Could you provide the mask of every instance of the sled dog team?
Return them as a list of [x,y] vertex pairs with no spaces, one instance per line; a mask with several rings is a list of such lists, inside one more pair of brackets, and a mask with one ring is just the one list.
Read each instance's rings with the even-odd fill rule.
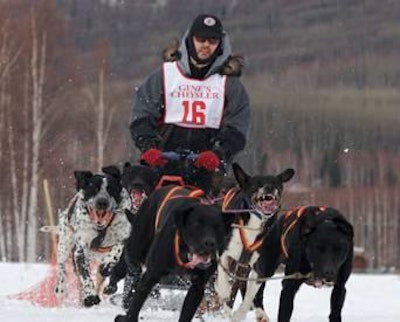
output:
[[[243,321],[250,309],[254,308],[257,321],[270,321],[263,307],[263,293],[269,277],[273,276],[280,264],[284,264],[284,275],[278,317],[279,322],[290,321],[295,294],[303,283],[319,287],[325,285],[332,286],[330,322],[340,322],[346,292],[345,285],[352,269],[353,247],[353,227],[338,210],[329,207],[313,206],[303,206],[283,212],[281,206],[282,186],[294,176],[294,169],[288,169],[277,175],[249,175],[235,162],[232,167],[237,184],[226,191],[223,197],[215,201],[206,196],[203,191],[192,186],[169,185],[155,190],[158,179],[153,170],[146,166],[126,163],[122,172],[115,166],[104,167],[101,174],[88,171],[75,171],[76,193],[67,208],[61,214],[58,225],[57,280],[54,290],[60,301],[67,291],[66,263],[72,256],[83,305],[89,307],[100,303],[101,283],[109,276],[110,282],[103,292],[110,294],[116,291],[116,282],[125,275],[132,281],[124,290],[124,300],[125,314],[116,316],[115,322],[138,321],[141,308],[155,285],[166,275],[185,275],[191,283],[181,310],[179,321],[191,321],[203,298],[207,281],[217,272],[214,286],[227,317],[232,321]],[[91,277],[90,266],[92,262],[98,263],[96,285]],[[233,303],[239,290],[243,299],[237,310],[232,312]]]

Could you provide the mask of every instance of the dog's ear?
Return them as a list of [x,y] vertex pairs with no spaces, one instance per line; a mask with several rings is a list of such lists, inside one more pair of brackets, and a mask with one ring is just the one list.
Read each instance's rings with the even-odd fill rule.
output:
[[74,171],[74,176],[76,180],[76,190],[78,191],[82,189],[86,184],[87,179],[91,178],[93,176],[92,172],[88,171]]
[[174,220],[177,228],[182,227],[185,225],[188,215],[192,210],[194,207],[193,203],[189,203],[189,202],[180,206],[174,213]]
[[278,179],[283,183],[289,181],[293,177],[295,173],[294,169],[290,168],[287,169],[281,173],[277,175]]
[[354,236],[353,227],[343,216],[339,214],[333,218],[334,223],[337,225],[338,229],[342,232],[347,236],[352,239]]
[[308,207],[304,210],[305,212],[301,217],[299,221],[300,225],[300,236],[305,236],[312,232],[315,228],[317,223],[316,212],[320,210],[319,209],[318,207]]
[[112,166],[107,166],[102,168],[102,172],[109,175],[113,177],[119,181],[121,180],[121,173],[118,167],[114,165],[110,165]]
[[245,187],[250,177],[241,167],[238,163],[233,163],[232,166],[233,172],[236,179],[239,184],[241,188]]

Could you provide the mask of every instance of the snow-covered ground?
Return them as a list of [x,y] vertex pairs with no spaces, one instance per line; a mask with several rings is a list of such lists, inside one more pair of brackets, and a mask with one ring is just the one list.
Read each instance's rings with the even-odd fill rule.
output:
[[[10,295],[25,291],[49,275],[48,266],[43,264],[16,264],[0,263],[0,321],[25,322],[85,322],[89,321],[104,322],[112,322],[117,314],[121,313],[122,309],[112,305],[105,299],[99,306],[88,309],[75,307],[47,308],[33,305],[27,301],[11,299]],[[354,322],[400,322],[400,275],[381,275],[353,274],[347,285],[347,298],[343,312],[343,321]],[[303,286],[296,297],[295,308],[292,321],[297,322],[302,321],[313,322],[328,321],[330,288],[317,289],[307,286]],[[276,315],[281,282],[271,281],[266,288],[265,305],[269,310],[269,314],[273,321],[276,321]],[[177,321],[179,313],[170,311],[147,310],[142,313],[143,321],[155,322],[160,321]],[[205,315],[205,321],[227,321],[222,315]],[[254,315],[250,311],[246,321],[255,321]]]

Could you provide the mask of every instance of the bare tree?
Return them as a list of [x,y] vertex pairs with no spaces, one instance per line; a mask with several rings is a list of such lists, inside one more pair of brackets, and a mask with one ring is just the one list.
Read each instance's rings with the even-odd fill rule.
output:
[[46,31],[38,31],[34,6],[31,6],[31,26],[32,48],[32,53],[30,65],[32,86],[32,145],[31,176],[31,180],[29,198],[28,221],[27,240],[27,261],[34,261],[36,258],[37,236],[38,226],[37,222],[38,202],[39,178],[40,149],[42,137],[43,113],[43,91],[45,79],[46,51]]
[[107,69],[107,61],[109,54],[109,44],[105,41],[100,41],[96,44],[95,53],[98,73],[97,74],[97,91],[89,87],[84,91],[89,101],[90,106],[94,109],[95,113],[96,126],[95,131],[96,135],[97,149],[96,162],[95,167],[99,172],[104,164],[104,155],[107,142],[115,109],[116,108],[107,103],[105,91],[105,86],[106,82],[105,77]]

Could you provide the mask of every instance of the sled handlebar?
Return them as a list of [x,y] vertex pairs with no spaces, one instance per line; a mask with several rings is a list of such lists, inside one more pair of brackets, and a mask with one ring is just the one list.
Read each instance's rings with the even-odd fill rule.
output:
[[181,152],[171,151],[167,151],[162,153],[163,158],[167,159],[168,160],[178,161],[181,160],[195,160],[198,156],[198,154],[197,154],[192,151],[185,151]]

